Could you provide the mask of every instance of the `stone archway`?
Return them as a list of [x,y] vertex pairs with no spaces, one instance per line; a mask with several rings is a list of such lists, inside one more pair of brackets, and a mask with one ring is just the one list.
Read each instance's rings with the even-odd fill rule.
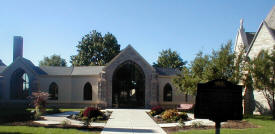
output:
[[113,87],[112,94],[112,107],[127,108],[144,108],[145,106],[145,76],[144,72],[140,66],[134,62],[129,60],[119,65],[116,69],[113,74],[112,83],[112,89]]
[[30,84],[29,75],[22,69],[20,68],[18,69],[14,72],[13,73],[11,77],[10,86],[10,98],[13,100],[18,100],[25,99],[29,96],[31,92],[30,91]]

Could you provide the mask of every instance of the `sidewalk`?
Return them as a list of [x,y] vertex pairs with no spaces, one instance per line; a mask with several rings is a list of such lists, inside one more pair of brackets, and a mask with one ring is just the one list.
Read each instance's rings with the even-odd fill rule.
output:
[[151,119],[145,112],[149,110],[139,109],[112,109],[109,111],[113,111],[113,112],[110,118],[107,123],[104,127],[103,132],[102,130],[101,134],[138,134],[142,133],[149,134],[166,134],[164,130]]

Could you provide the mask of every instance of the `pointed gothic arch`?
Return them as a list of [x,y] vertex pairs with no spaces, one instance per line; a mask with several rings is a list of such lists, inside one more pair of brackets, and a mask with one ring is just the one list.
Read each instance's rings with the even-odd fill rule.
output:
[[13,100],[19,100],[26,99],[31,94],[30,87],[29,75],[26,72],[26,71],[21,68],[19,68],[13,72],[11,77],[10,86],[10,98]]
[[164,86],[163,93],[163,101],[170,102],[172,101],[173,92],[172,91],[172,86],[168,83]]
[[58,85],[54,82],[52,82],[49,87],[49,100],[58,100]]
[[83,100],[92,100],[92,85],[88,82],[84,85],[83,94]]

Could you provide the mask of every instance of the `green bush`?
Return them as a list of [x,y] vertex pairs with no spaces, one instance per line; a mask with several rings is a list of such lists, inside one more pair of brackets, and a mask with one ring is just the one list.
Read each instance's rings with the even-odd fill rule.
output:
[[161,117],[162,117],[163,120],[170,121],[187,120],[188,118],[188,117],[186,113],[184,112],[178,112],[178,110],[174,109],[169,109],[165,111],[164,111]]

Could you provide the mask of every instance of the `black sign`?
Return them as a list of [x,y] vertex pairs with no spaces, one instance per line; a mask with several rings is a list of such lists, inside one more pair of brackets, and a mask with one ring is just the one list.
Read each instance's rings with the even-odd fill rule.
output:
[[221,122],[229,120],[242,120],[243,117],[242,112],[243,114],[242,101],[242,86],[232,84],[232,83],[225,80],[214,80],[204,84],[198,84],[196,100],[195,105],[194,114],[195,118],[208,119],[209,119],[216,122]]

